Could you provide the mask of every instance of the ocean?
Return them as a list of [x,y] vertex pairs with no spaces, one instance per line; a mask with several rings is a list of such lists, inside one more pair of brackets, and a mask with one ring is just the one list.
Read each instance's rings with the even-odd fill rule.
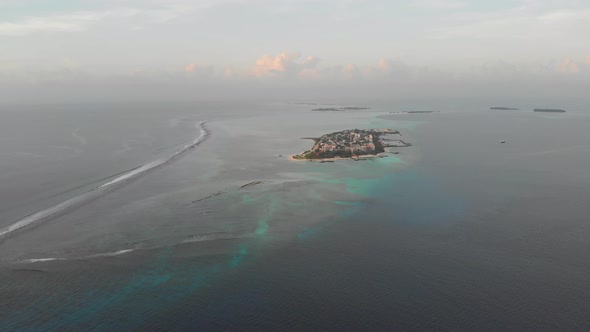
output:
[[[532,113],[536,105],[518,104],[522,110],[489,110],[489,102],[374,102],[314,104],[276,102],[76,104],[1,107],[0,118],[0,330],[36,331],[59,330],[449,330],[588,330],[590,305],[590,204],[590,110],[582,103],[568,105],[567,114]],[[328,163],[290,161],[287,157],[310,148],[311,141],[300,139],[351,128],[390,128],[399,130],[412,147],[394,148],[386,158]],[[370,109],[339,112],[310,112],[314,107],[365,106]],[[436,111],[432,113],[410,113],[406,111]]]

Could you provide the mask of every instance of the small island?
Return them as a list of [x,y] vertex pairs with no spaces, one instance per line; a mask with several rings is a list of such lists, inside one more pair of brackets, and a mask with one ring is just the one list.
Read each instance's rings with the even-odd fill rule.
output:
[[339,109],[346,110],[365,110],[370,108],[367,107],[342,107]]
[[438,113],[441,111],[405,111],[401,112],[388,112],[391,114],[427,114]]
[[350,129],[324,135],[318,138],[305,138],[314,140],[316,144],[310,149],[290,158],[294,160],[319,160],[326,162],[324,159],[351,159],[358,160],[362,158],[379,156],[379,154],[385,152],[385,148],[390,147],[407,147],[412,145],[400,139],[387,138],[384,136],[400,135],[399,131],[391,129],[371,129],[367,130],[355,129]]
[[331,107],[329,108],[316,108],[311,110],[311,111],[316,112],[341,112],[346,111],[343,109]]
[[370,108],[364,107],[338,107],[340,108],[334,107],[330,107],[328,108],[316,108],[311,110],[311,111],[318,112],[340,112],[354,110],[365,110]]
[[535,111],[533,112],[537,112],[554,113],[565,113],[566,111],[562,109],[546,109],[538,108],[533,110]]
[[519,110],[519,108],[509,107],[490,107],[491,110]]

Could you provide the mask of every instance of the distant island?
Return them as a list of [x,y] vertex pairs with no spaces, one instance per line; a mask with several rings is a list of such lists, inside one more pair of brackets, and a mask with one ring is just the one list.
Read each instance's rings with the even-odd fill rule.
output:
[[538,108],[533,110],[535,111],[533,112],[538,112],[555,113],[565,113],[566,111],[562,109],[546,109]]
[[519,108],[507,107],[490,107],[491,110],[519,110]]
[[365,110],[370,108],[367,107],[342,107],[339,109],[346,110]]
[[320,108],[312,109],[312,111],[317,112],[341,112],[346,110],[338,108],[330,107],[332,108]]
[[351,158],[357,160],[362,157],[376,156],[381,153],[385,152],[385,148],[390,147],[407,147],[412,145],[399,139],[386,139],[381,137],[387,135],[400,135],[399,131],[391,129],[371,129],[367,130],[353,129],[325,134],[318,138],[307,138],[315,141],[314,147],[290,158],[296,160],[333,159],[347,159]]
[[407,111],[403,112],[388,112],[391,114],[424,114],[437,113],[440,111]]
[[341,112],[349,110],[365,110],[370,108],[364,107],[341,107],[339,108],[335,107],[331,107],[329,108],[320,108],[312,109],[312,111],[317,112]]

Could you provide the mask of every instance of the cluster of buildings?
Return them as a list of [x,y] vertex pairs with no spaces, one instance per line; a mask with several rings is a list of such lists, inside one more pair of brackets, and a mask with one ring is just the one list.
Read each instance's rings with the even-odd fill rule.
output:
[[[309,160],[314,159],[345,158],[354,158],[364,155],[376,155],[385,151],[385,147],[404,147],[412,145],[401,140],[396,140],[398,143],[394,145],[391,139],[382,139],[381,136],[390,135],[401,135],[398,130],[388,129],[372,129],[366,130],[352,129],[332,133],[324,135],[319,138],[312,138],[308,137],[305,139],[312,139],[316,142],[312,148],[300,154],[291,157],[297,160],[305,159]],[[385,145],[384,140],[390,142]]]
[[379,139],[380,134],[385,133],[385,132],[377,130],[365,130],[354,129],[350,130],[346,130],[325,135],[318,139],[317,143],[312,150],[317,158],[334,157],[338,156],[343,157],[350,157],[354,155],[376,154],[377,153],[383,152],[383,142]]

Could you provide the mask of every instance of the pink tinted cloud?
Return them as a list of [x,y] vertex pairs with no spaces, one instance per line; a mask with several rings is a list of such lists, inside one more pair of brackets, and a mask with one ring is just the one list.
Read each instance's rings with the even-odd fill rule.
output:
[[223,76],[226,78],[233,78],[235,74],[233,68],[229,67],[226,67],[224,70]]
[[197,69],[197,65],[193,63],[192,63],[185,65],[184,70],[187,73],[192,73]]
[[312,56],[308,56],[302,62],[300,54],[283,52],[276,56],[265,55],[258,59],[251,70],[251,74],[256,77],[262,78],[267,77],[297,77],[306,79],[319,78],[320,72],[317,67],[320,60],[319,58]]
[[382,72],[388,74],[392,72],[393,68],[392,62],[388,59],[384,58],[381,58],[378,62],[377,68]]
[[299,77],[305,79],[317,79],[320,77],[320,73],[318,69],[316,68],[303,68],[298,74]]
[[559,64],[558,63],[557,69],[559,72],[571,74],[575,74],[580,72],[580,66],[576,61],[569,57],[565,59]]
[[361,77],[361,70],[356,65],[352,64],[348,64],[343,66],[341,73],[344,79],[356,79]]
[[254,76],[258,77],[277,76],[277,74],[286,72],[290,64],[294,63],[295,59],[299,58],[299,54],[289,54],[284,52],[273,58],[271,55],[265,55],[258,59],[255,65],[252,70]]
[[304,64],[304,66],[309,67],[315,67],[319,64],[320,60],[319,58],[312,56],[308,56],[305,61]]

